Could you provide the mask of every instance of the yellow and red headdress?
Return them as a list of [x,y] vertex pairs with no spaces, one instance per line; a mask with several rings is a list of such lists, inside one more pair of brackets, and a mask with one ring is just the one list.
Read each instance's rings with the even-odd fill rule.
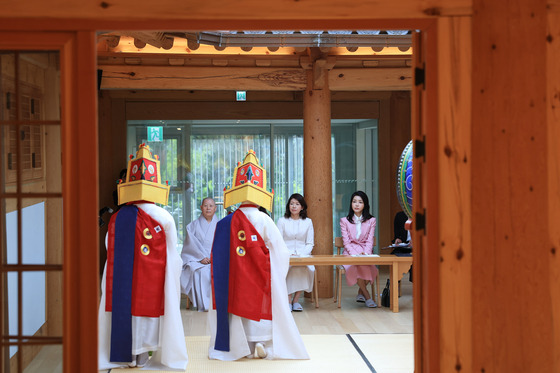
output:
[[233,182],[233,187],[224,189],[224,209],[238,203],[248,201],[263,207],[270,211],[272,210],[273,192],[266,191],[266,170],[260,164],[253,150],[249,150],[242,163],[238,163],[234,171]]
[[158,203],[167,206],[169,193],[169,186],[161,182],[160,167],[159,156],[153,156],[148,145],[144,144],[140,144],[135,158],[131,155],[128,163],[126,181],[120,182],[117,187],[118,193],[118,204],[139,201],[144,201]]

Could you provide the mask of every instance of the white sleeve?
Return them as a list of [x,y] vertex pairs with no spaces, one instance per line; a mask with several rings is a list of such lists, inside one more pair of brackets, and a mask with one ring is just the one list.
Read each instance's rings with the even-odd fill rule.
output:
[[278,229],[279,230],[282,237],[284,237],[285,223],[285,219],[281,217],[278,221],[277,225]]
[[313,225],[311,219],[307,218],[308,222],[307,236],[306,237],[305,246],[302,253],[304,255],[310,255],[314,246],[314,232]]

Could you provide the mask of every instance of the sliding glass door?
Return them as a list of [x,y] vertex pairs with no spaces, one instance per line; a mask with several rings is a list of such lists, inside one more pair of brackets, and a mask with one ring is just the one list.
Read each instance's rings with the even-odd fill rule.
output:
[[[166,207],[175,219],[179,234],[178,251],[182,245],[186,225],[200,215],[200,204],[205,197],[213,197],[218,205],[217,215],[220,219],[228,213],[223,208],[223,189],[231,184],[234,168],[250,149],[254,150],[260,162],[267,171],[267,187],[274,190],[273,210],[268,212],[275,221],[283,215],[290,195],[294,193],[304,194],[303,120],[281,121],[162,121],[129,121],[127,129],[127,150],[129,154],[134,154],[138,144],[145,142],[160,156],[163,181],[167,180],[171,188],[169,203]],[[332,123],[333,212],[333,231],[339,235],[338,218],[347,215],[350,195],[357,189],[362,189],[371,197],[372,211],[376,216],[378,199],[377,160],[377,120],[349,121],[339,120]],[[153,138],[152,133],[162,133],[161,137]]]

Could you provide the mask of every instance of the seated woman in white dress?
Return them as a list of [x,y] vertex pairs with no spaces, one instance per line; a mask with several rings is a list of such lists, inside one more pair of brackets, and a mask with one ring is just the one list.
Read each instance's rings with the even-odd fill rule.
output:
[[[307,217],[307,204],[301,194],[296,193],[291,195],[287,203],[284,217],[279,219],[277,225],[289,250],[291,255],[303,256],[311,254],[314,244],[314,234],[313,225],[311,219]],[[312,292],[313,286],[315,267],[311,265],[306,266],[290,266],[289,271],[286,278],[289,297],[289,303],[291,310],[298,312],[304,309],[298,301],[302,291]]]

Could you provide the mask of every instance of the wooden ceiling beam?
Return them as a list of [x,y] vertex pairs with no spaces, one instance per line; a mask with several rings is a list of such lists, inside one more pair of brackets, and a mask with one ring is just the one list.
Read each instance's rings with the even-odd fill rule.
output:
[[[304,91],[307,83],[305,70],[300,68],[250,67],[204,67],[172,66],[150,66],[136,65],[132,66],[116,65],[104,65],[99,68],[103,70],[101,84],[101,89],[138,89],[161,90],[235,90],[258,91]],[[412,70],[408,67],[401,68],[346,68],[334,69],[329,72],[329,86],[332,91],[377,91],[410,90],[412,85]]]
[[306,85],[306,75],[302,69],[286,68],[274,68],[262,67],[258,68],[202,67],[150,66],[130,66],[107,65],[100,67],[103,71],[101,85],[101,89],[176,89],[199,90],[289,90],[304,90]]
[[[258,119],[262,120],[287,119],[303,119],[303,102],[217,102],[126,102],[126,119],[131,120],[201,120],[232,119]],[[379,101],[359,101],[357,102],[332,102],[331,107],[331,115],[333,119],[379,119]]]
[[391,91],[412,90],[412,68],[408,67],[401,68],[346,68],[334,69],[329,72],[329,87],[331,91]]
[[[148,102],[167,101],[191,101],[195,102],[206,101],[218,102],[219,101],[235,101],[235,93],[232,91],[220,90],[222,91],[206,90],[109,90],[101,92],[115,99],[124,99],[129,102],[136,101]],[[247,102],[254,102],[271,101],[280,102],[302,102],[303,98],[303,91],[247,91]],[[331,102],[371,101],[384,100],[391,98],[391,92],[387,91],[337,91],[331,93]]]
[[[64,27],[91,27],[93,21],[97,21],[107,29],[140,29],[148,23],[152,29],[180,30],[188,25],[191,30],[228,30],[259,29],[286,30],[299,29],[304,25],[311,29],[348,29],[350,24],[352,29],[371,29],[373,24],[380,29],[394,28],[409,29],[417,25],[416,19],[427,19],[437,16],[472,16],[472,0],[437,0],[420,2],[416,0],[386,1],[359,1],[347,6],[336,0],[312,0],[293,2],[266,0],[261,1],[249,0],[230,1],[226,0],[200,1],[194,6],[191,2],[121,0],[110,2],[85,0],[78,6],[67,0],[53,0],[47,2],[43,0],[4,0],[1,15],[6,18],[14,18],[43,19],[35,28],[43,30],[48,20],[58,31]],[[74,17],[74,25],[70,22],[62,23],[56,19],[70,19]]]

